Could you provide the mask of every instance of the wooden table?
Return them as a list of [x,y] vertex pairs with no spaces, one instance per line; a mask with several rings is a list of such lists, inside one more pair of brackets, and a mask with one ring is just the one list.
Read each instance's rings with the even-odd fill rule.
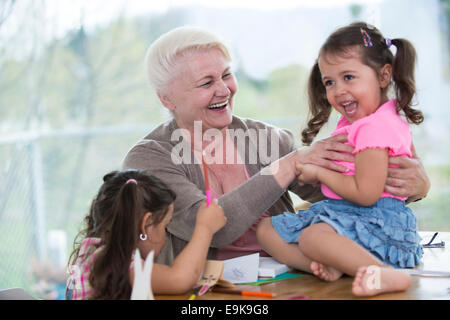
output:
[[[291,297],[298,296],[306,296],[313,300],[343,300],[366,299],[375,300],[379,299],[386,300],[450,300],[450,277],[422,276],[412,276],[412,285],[407,291],[398,293],[389,293],[367,298],[362,298],[354,296],[351,291],[352,277],[345,276],[334,282],[325,282],[310,274],[306,274],[301,277],[257,286],[245,285],[237,285],[238,289],[254,291],[269,292],[276,293],[275,300],[285,300]],[[446,242],[446,248],[424,248],[424,255],[421,265],[415,268],[421,270],[444,271],[450,271],[450,232],[439,232],[438,239]],[[200,300],[252,300],[271,299],[265,298],[253,297],[210,292],[196,299]],[[158,300],[186,300],[191,296],[192,292],[182,295],[160,295],[154,296]],[[423,239],[423,243],[428,242],[434,232],[419,232]]]

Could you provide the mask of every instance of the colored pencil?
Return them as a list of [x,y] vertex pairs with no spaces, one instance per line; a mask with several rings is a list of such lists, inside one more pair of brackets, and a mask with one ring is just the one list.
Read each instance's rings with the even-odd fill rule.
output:
[[205,185],[205,189],[207,205],[209,206],[211,203],[211,198],[209,182],[207,168],[206,163],[204,158],[205,152],[203,151],[202,157],[202,161],[204,173]]
[[241,290],[228,289],[216,288],[212,288],[212,292],[220,293],[235,294],[246,296],[266,297],[274,297],[275,295],[274,293],[266,292],[260,292]]

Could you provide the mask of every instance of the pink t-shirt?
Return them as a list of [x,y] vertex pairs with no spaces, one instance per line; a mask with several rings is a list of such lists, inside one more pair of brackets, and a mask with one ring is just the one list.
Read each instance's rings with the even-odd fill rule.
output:
[[[388,148],[388,156],[412,156],[411,150],[412,140],[409,124],[396,112],[395,100],[390,100],[379,107],[375,112],[370,115],[351,123],[343,116],[337,124],[337,129],[330,135],[348,134],[348,144],[354,147],[353,155],[368,148],[378,148],[383,149]],[[334,199],[343,199],[335,193],[324,184],[321,187],[322,192],[326,197]],[[343,175],[355,175],[355,166],[353,162],[334,161],[336,163],[342,165],[350,170]],[[391,197],[404,200],[407,197],[398,197],[383,191],[380,197]]]
[[[256,229],[258,224],[264,217],[268,217],[270,216],[268,212],[266,212],[240,237],[232,243],[226,246],[219,248],[217,254],[217,259],[222,260],[229,259],[249,254],[258,253],[262,256],[269,256],[259,245],[256,236]],[[213,200],[221,196],[211,188],[211,196]],[[244,169],[247,180],[249,176],[244,164]]]

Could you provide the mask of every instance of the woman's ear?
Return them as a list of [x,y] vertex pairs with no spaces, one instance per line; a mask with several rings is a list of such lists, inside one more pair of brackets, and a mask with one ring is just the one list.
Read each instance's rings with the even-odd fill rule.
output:
[[172,111],[176,109],[176,107],[171,101],[167,94],[160,91],[159,92],[158,90],[157,95],[164,107],[165,107],[169,110]]
[[392,74],[392,65],[390,64],[385,64],[381,69],[379,75],[380,87],[383,89],[387,87],[391,82]]

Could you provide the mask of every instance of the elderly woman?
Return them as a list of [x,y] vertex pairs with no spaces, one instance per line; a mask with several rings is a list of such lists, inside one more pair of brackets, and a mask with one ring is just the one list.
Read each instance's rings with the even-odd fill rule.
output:
[[[257,252],[264,254],[256,239],[256,227],[261,218],[294,210],[288,190],[293,192],[303,199],[313,203],[323,198],[319,188],[309,185],[299,185],[296,179],[296,163],[312,163],[342,172],[346,169],[336,164],[332,160],[353,161],[352,148],[345,144],[347,136],[336,136],[319,141],[311,146],[295,149],[293,136],[290,132],[250,119],[243,119],[233,115],[234,99],[238,86],[230,66],[231,58],[228,49],[218,37],[204,29],[193,27],[181,27],[164,34],[151,45],[146,56],[148,78],[163,106],[172,112],[173,118],[157,127],[130,150],[124,161],[123,168],[135,168],[145,170],[165,181],[177,195],[172,220],[167,229],[166,244],[157,261],[169,265],[190,239],[195,225],[196,214],[205,198],[205,178],[209,178],[211,197],[217,199],[227,218],[227,223],[213,238],[208,255],[209,259],[225,259]],[[410,197],[411,202],[425,196],[429,188],[429,180],[419,159],[391,158],[390,162],[400,167],[390,170],[386,188],[391,193]],[[238,136],[236,141],[236,132],[245,133]]]

